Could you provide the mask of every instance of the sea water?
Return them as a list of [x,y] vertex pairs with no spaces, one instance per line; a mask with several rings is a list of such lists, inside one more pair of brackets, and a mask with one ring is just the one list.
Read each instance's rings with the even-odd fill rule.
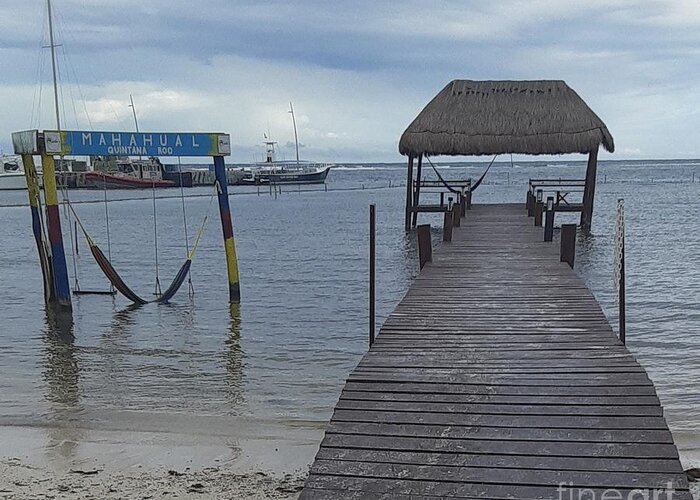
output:
[[[171,304],[133,307],[122,296],[74,295],[72,321],[45,313],[41,275],[24,192],[0,192],[0,302],[2,306],[0,333],[0,427],[11,434],[26,429],[43,429],[54,446],[71,456],[90,432],[138,429],[166,435],[176,429],[180,436],[213,434],[225,438],[240,426],[252,437],[271,421],[283,429],[312,426],[320,433],[329,418],[344,381],[367,348],[368,312],[368,205],[377,205],[377,306],[379,323],[392,311],[419,270],[415,234],[403,232],[405,164],[343,165],[330,172],[327,188],[287,186],[273,196],[267,187],[231,188],[231,206],[243,297],[240,306],[229,307],[225,264],[218,213],[209,188],[186,189],[182,200],[178,188],[157,191],[155,228],[151,191],[109,191],[106,208],[102,192],[74,191],[67,193],[87,230],[129,285],[143,297],[152,298],[156,274],[154,239],[158,240],[158,276],[164,289],[177,272],[206,214],[210,215],[191,269],[192,297],[186,283]],[[618,197],[625,199],[627,246],[627,345],[655,382],[669,424],[687,466],[696,465],[700,451],[700,270],[700,196],[700,176],[700,160],[604,162],[600,163],[592,235],[578,238],[576,269],[596,296],[613,325],[617,324],[616,294],[613,284],[615,214]],[[584,178],[585,162],[496,163],[474,195],[474,203],[524,202],[528,178]],[[76,249],[74,220],[61,208],[71,286],[85,290],[110,290],[92,257],[80,233]],[[485,170],[485,163],[440,163],[439,170],[445,179],[476,178]],[[3,449],[4,455],[22,455],[22,439]],[[441,217],[421,214],[420,221],[433,223],[437,239]],[[430,166],[423,165],[424,176],[435,178]],[[57,438],[54,429],[70,430]],[[563,214],[556,223],[573,219]]]

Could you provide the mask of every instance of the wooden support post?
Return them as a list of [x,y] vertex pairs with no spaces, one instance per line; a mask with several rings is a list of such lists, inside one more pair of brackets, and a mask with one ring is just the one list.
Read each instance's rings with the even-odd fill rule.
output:
[[375,306],[376,302],[375,297],[375,286],[376,282],[375,278],[376,262],[376,212],[375,205],[371,203],[369,213],[369,266],[369,346],[371,347],[375,340],[376,311]]
[[224,157],[222,156],[213,156],[216,182],[219,207],[227,266],[227,274],[229,289],[229,299],[230,303],[236,303],[240,302],[240,289],[237,258],[228,195]]
[[453,216],[451,210],[447,210],[444,212],[443,235],[443,242],[452,242],[452,224]]
[[440,207],[444,207],[444,192],[440,192]]
[[614,265],[618,266],[616,276],[618,280],[617,285],[618,290],[619,338],[622,343],[626,344],[626,289],[625,266],[625,228],[624,199],[618,199],[617,208],[615,249],[616,257]]
[[568,263],[571,268],[574,269],[576,242],[576,234],[577,228],[576,224],[564,224],[561,226],[560,241],[560,261]]
[[410,230],[411,217],[411,211],[413,207],[413,164],[414,158],[413,154],[409,154],[408,160],[407,171],[406,194],[405,222],[405,230],[408,231]]
[[[416,173],[415,188],[415,195],[413,203],[414,207],[418,207],[419,203],[420,193],[420,187],[422,172],[422,154],[418,156]],[[417,224],[417,220],[418,212],[413,210],[412,217],[412,227],[415,228]]]
[[537,228],[542,226],[543,204],[541,201],[534,201],[534,207],[533,211],[534,219],[534,224]]
[[431,231],[431,227],[429,224],[417,225],[417,232],[419,256],[419,262],[421,271],[427,262],[432,262],[432,252]]
[[598,148],[597,147],[589,153],[583,198],[583,206],[580,221],[581,229],[586,233],[590,232],[592,221],[596,183],[597,163]]
[[534,214],[534,197],[529,188],[527,193],[526,200],[526,208],[528,216],[529,217],[533,216]]
[[471,210],[472,206],[472,196],[471,187],[468,188],[466,195],[467,199],[466,208],[467,210]]
[[547,198],[546,211],[546,215],[544,233],[544,242],[550,242],[553,240],[554,218],[555,213],[554,208],[554,198],[551,196]]
[[460,217],[465,217],[466,215],[466,194],[462,193],[459,198],[460,212]]
[[42,152],[41,156],[44,192],[46,207],[47,227],[51,253],[51,264],[53,284],[53,302],[60,306],[68,309],[72,309],[71,295],[62,234],[57,192],[55,167],[53,155]]
[[461,210],[461,206],[458,202],[453,205],[452,213],[453,217],[453,227],[460,227],[461,223],[461,216],[460,218]]
[[624,344],[626,344],[626,291],[625,268],[625,248],[624,233],[622,237],[620,270],[618,303],[619,305],[619,335],[620,341]]

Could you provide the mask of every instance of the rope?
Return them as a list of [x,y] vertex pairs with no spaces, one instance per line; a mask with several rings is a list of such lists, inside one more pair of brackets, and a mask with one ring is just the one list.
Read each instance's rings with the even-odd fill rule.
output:
[[489,164],[484,172],[474,185],[470,188],[472,192],[476,190],[482,182],[493,164],[498,155],[495,155],[494,157]]
[[[189,256],[190,253],[187,224],[187,219],[185,203],[184,189],[182,179],[182,171],[181,158],[182,157],[178,156],[178,169],[180,189],[183,220],[184,235],[185,241],[186,256]],[[191,273],[188,270],[188,283],[190,296],[194,294],[194,289],[191,277]]]
[[[71,249],[72,264],[74,276],[74,281],[76,290],[80,291],[80,287],[77,268],[77,264],[75,246],[72,220],[71,213],[67,208],[70,203],[67,187],[65,182],[66,178],[62,176],[63,183],[61,181],[60,187],[63,200],[64,214],[67,218],[69,230],[70,245]],[[63,157],[61,157],[61,165],[63,169]]]
[[158,245],[157,216],[156,201],[155,180],[152,176],[152,201],[153,209],[154,231],[154,243],[155,265],[155,284],[154,295],[161,295],[162,293],[161,286],[159,278],[159,256]]
[[438,178],[445,187],[451,192],[458,195],[462,193],[461,192],[451,187],[442,177],[435,166],[427,155],[425,155],[425,157],[428,162],[433,169]]
[[[103,172],[103,192],[105,213],[106,227],[107,248],[109,261],[111,262],[112,258],[111,249],[110,222],[108,206],[107,184],[105,172]],[[114,293],[114,288],[113,284],[110,284],[110,291]],[[77,220],[77,214],[76,217]]]
[[214,196],[218,194],[218,187],[215,182],[215,188],[210,198],[204,218],[200,227],[197,233],[194,244],[191,251],[188,254],[188,259],[192,260],[197,249],[202,235],[206,226],[211,209],[212,204]]
[[615,290],[619,292],[619,288],[621,276],[621,271],[625,239],[625,228],[624,205],[624,199],[618,199],[617,206],[616,217],[614,255],[614,282]]

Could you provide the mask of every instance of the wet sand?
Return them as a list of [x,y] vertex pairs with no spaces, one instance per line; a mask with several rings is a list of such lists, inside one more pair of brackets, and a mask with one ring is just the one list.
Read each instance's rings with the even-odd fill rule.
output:
[[98,430],[85,428],[0,426],[0,499],[132,499],[167,498],[224,499],[290,499],[297,498],[323,433],[323,424],[303,422],[298,423],[258,422],[235,418],[235,424],[225,434],[215,425],[208,432],[206,418],[202,418],[203,426],[190,433],[117,430]]

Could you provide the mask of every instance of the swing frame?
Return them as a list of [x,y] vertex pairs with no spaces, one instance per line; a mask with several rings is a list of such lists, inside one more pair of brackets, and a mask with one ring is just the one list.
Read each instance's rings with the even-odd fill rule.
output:
[[[33,230],[44,278],[44,295],[47,303],[71,310],[71,292],[66,261],[58,199],[54,156],[135,156],[178,157],[179,169],[181,174],[180,157],[213,157],[216,193],[218,201],[226,259],[230,303],[240,303],[240,290],[238,268],[228,194],[224,157],[230,155],[230,135],[222,133],[180,132],[176,133],[142,132],[108,132],[49,130],[41,131],[34,129],[12,133],[14,152],[22,156],[27,183]],[[41,214],[41,200],[38,177],[34,162],[34,155],[40,155],[44,180],[45,224]],[[180,271],[187,266],[187,273],[197,244],[190,251],[188,240],[186,247],[188,259]],[[63,199],[80,224],[67,195]],[[186,213],[184,209],[184,192],[181,191],[185,224],[186,231]],[[197,238],[198,242],[207,219],[207,214]]]

